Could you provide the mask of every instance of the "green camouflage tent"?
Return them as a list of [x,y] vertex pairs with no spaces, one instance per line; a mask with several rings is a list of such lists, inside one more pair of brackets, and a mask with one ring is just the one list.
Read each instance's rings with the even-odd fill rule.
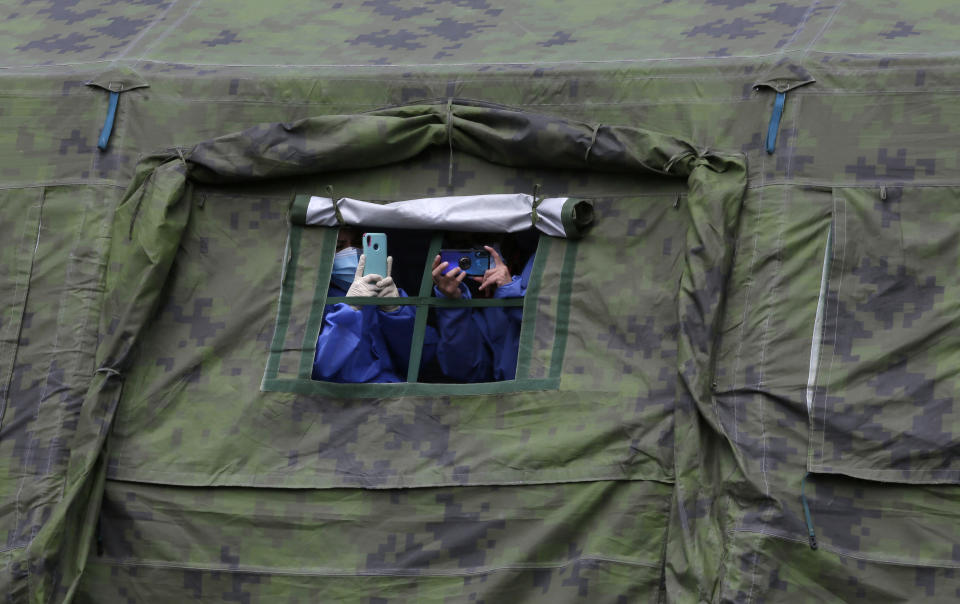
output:
[[[0,23],[0,515],[6,537],[0,584],[8,602],[820,602],[957,601],[960,591],[960,6],[949,0],[649,0],[633,3],[371,0],[336,3],[174,0],[7,0]],[[540,232],[522,317],[516,379],[472,384],[421,382],[414,359],[405,383],[341,384],[310,379],[338,227],[420,228],[431,251],[445,229]],[[410,288],[420,333],[438,302],[426,277]]]

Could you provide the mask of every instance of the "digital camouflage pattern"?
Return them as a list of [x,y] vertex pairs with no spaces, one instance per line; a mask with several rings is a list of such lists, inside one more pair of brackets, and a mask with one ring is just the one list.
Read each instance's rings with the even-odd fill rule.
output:
[[[573,602],[952,602],[960,598],[960,426],[958,258],[960,37],[960,8],[946,0],[651,0],[635,3],[374,0],[330,3],[174,0],[10,0],[0,23],[0,464],[0,524],[6,533],[0,588],[8,602]],[[546,195],[593,199],[596,225],[581,241],[551,240],[540,289],[524,316],[533,351],[529,376],[558,375],[555,389],[478,395],[324,396],[260,390],[276,326],[294,194],[328,194],[387,202],[429,196],[533,191],[538,184]],[[119,107],[105,151],[97,146],[112,92]],[[321,249],[330,231],[304,228],[304,249]],[[771,154],[765,148],[778,94],[784,105]],[[312,305],[306,279],[294,298],[300,310]],[[302,334],[308,317],[298,310],[290,320]]]

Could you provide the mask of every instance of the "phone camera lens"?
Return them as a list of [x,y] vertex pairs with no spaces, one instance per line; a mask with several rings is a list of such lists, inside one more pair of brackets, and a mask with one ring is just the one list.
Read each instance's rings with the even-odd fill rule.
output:
[[467,256],[463,256],[459,259],[458,264],[459,268],[465,270],[470,268],[472,264],[471,258]]

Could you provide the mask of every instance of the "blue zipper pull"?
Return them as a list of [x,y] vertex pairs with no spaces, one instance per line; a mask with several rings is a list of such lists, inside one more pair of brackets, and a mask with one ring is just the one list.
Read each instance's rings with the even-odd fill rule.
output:
[[766,144],[766,150],[768,154],[773,154],[775,150],[776,141],[782,116],[785,100],[786,92],[777,92],[768,128]]
[[97,146],[102,151],[106,150],[109,142],[115,120],[118,101],[120,93],[117,91],[110,91],[108,110],[105,121],[99,137]]

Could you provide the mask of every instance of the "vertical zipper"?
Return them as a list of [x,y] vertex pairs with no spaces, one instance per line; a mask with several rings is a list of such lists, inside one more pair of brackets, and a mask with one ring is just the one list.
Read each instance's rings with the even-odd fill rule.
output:
[[801,482],[801,501],[808,533],[808,541],[809,545],[812,550],[818,550],[818,545],[812,519],[807,499],[805,493],[805,486],[809,473],[806,473]]
[[[824,250],[819,294],[816,310],[810,351],[808,377],[806,388],[806,405],[808,413],[808,418],[812,416],[814,398],[822,344],[826,301],[828,291],[830,262],[832,257],[834,230],[833,222],[831,221]],[[811,513],[805,491],[807,480],[810,474],[806,472],[802,478],[800,498],[804,514],[804,518],[807,530],[809,547],[813,550],[817,550],[818,546]]]
[[833,223],[831,222],[824,250],[821,279],[812,337],[809,361],[808,379],[806,389],[806,403],[808,414],[812,413],[812,409],[822,344],[823,330],[825,318],[825,309],[829,277],[830,260],[832,255],[833,239]]

